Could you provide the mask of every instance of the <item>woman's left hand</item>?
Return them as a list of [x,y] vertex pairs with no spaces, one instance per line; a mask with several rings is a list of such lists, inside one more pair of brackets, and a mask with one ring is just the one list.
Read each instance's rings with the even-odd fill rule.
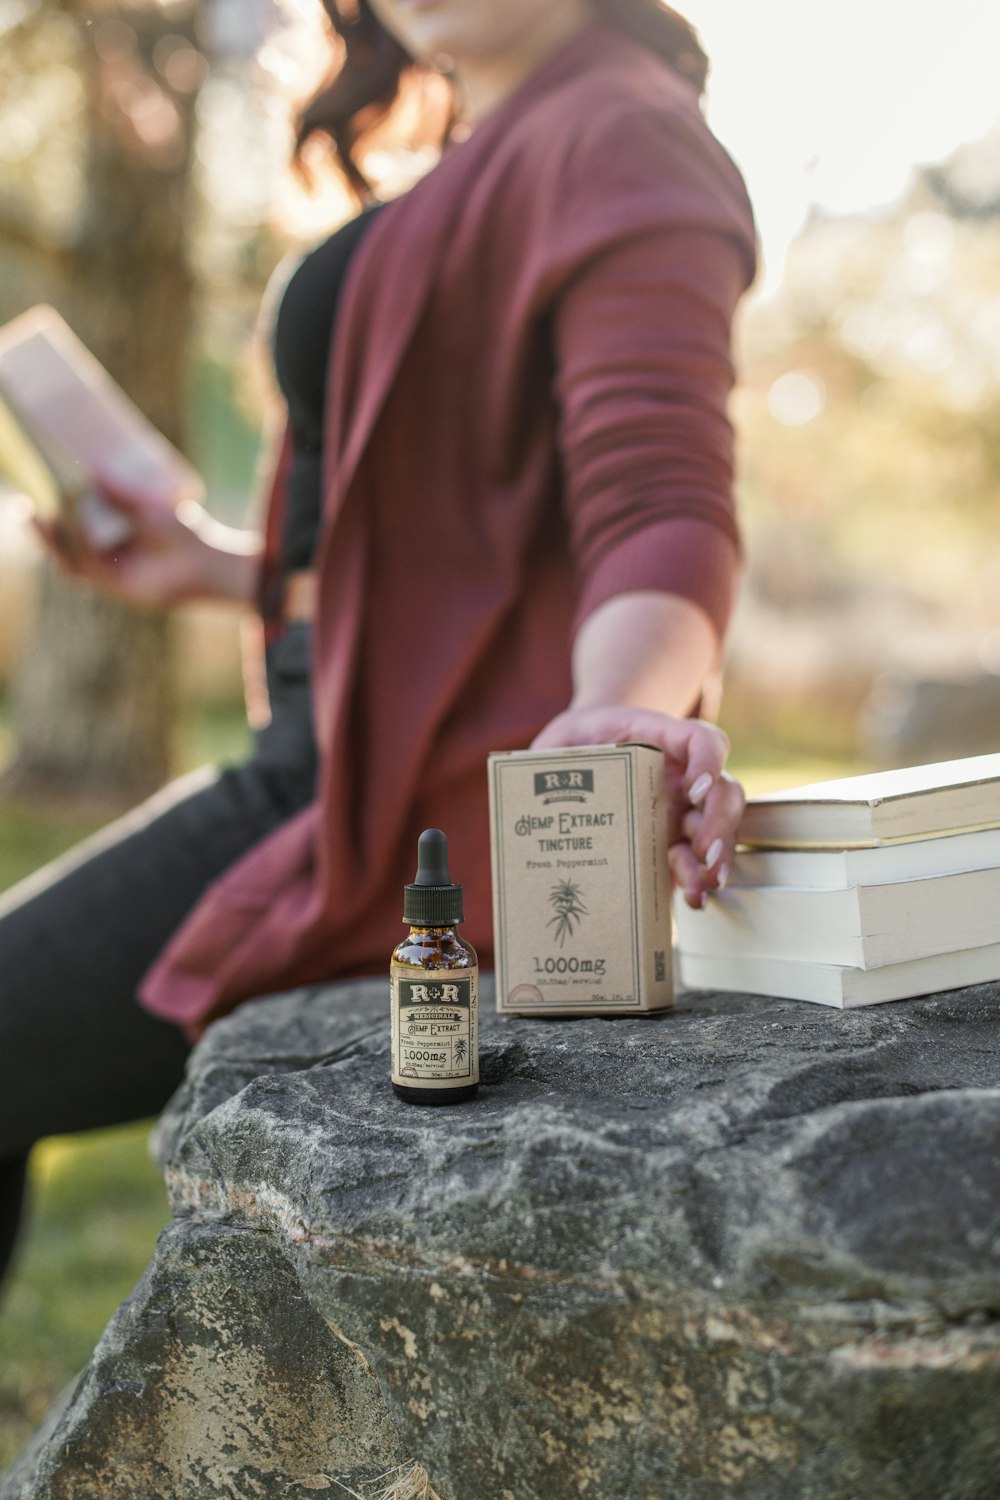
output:
[[736,834],[746,801],[740,784],[723,770],[730,749],[727,736],[715,726],[698,719],[679,718],[650,710],[625,707],[568,708],[549,723],[534,740],[531,749],[550,749],[580,745],[638,743],[660,746],[665,756],[668,803],[669,857],[673,878],[691,908],[703,908],[708,893],[724,887],[732,866]]

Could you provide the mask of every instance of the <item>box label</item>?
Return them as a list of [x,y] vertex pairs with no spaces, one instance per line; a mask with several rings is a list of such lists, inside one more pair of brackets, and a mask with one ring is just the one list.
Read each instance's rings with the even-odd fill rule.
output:
[[494,761],[494,836],[497,843],[497,965],[509,1009],[530,1010],[589,1004],[625,1008],[639,1005],[640,977],[639,937],[634,875],[637,846],[632,756],[627,752],[608,750],[589,763],[567,765],[554,753],[550,767],[514,757]]
[[535,796],[543,798],[547,802],[575,800],[583,801],[585,794],[594,792],[594,771],[587,769],[564,769],[536,773],[534,779]]

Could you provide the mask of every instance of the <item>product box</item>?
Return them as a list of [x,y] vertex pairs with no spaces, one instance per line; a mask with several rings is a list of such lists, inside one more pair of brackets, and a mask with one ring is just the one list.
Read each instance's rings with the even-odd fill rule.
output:
[[632,1014],[667,1008],[672,1002],[670,887],[667,854],[667,808],[662,750],[632,744],[491,754],[489,768],[497,1011],[518,1014]]

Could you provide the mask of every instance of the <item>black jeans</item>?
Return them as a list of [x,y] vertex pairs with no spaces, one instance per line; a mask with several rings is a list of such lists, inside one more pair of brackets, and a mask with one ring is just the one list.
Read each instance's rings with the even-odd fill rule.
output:
[[266,665],[273,720],[257,737],[252,756],[241,766],[186,776],[0,898],[0,1271],[15,1242],[28,1151],[41,1137],[144,1118],[159,1111],[180,1082],[189,1048],[180,1030],[142,1010],[135,999],[138,981],[209,884],[253,845],[314,798],[316,759],[310,704],[310,633],[308,625],[290,625],[270,648]]

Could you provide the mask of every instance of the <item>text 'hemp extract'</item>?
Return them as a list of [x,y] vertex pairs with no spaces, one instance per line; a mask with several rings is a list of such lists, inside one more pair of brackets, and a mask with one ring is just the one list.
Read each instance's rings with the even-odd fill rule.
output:
[[434,1105],[456,1103],[475,1097],[479,1080],[478,1031],[478,962],[476,952],[454,929],[463,919],[462,886],[450,881],[447,838],[440,829],[427,829],[418,839],[418,864],[415,880],[404,887],[403,919],[410,931],[393,952],[390,967],[391,993],[391,1078],[394,1092],[407,1102]]

